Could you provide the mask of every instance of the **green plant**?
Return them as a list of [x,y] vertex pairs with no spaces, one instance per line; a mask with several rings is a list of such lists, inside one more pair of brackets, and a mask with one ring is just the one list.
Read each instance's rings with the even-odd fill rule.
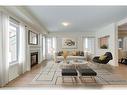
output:
[[103,45],[99,48],[103,49],[107,49],[108,47],[108,46],[104,44],[105,45]]

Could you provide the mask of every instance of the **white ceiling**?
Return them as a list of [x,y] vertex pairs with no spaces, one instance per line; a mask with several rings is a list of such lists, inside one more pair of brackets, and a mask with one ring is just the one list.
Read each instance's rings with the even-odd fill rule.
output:
[[[121,6],[123,7],[117,6],[29,6],[24,8],[28,9],[26,10],[29,12],[38,19],[38,20],[42,25],[46,27],[49,32],[88,32],[95,31],[100,28],[104,26],[113,22],[116,22],[127,17],[127,6]],[[66,27],[62,26],[61,23],[65,21],[71,23],[70,26]]]

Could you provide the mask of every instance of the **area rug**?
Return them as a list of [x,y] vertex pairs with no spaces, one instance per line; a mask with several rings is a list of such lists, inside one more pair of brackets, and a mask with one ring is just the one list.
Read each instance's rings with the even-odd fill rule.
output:
[[88,84],[91,85],[127,85],[127,80],[124,79],[120,76],[122,75],[116,74],[115,74],[105,69],[101,69],[96,66],[90,65],[88,66],[91,68],[96,72],[97,72],[97,76],[95,78],[96,82],[92,82],[91,78],[84,78],[85,82],[82,82],[78,77],[77,80],[78,81],[74,82],[75,81],[74,79],[70,77],[66,77],[64,80],[64,82],[63,82],[61,74],[61,71],[60,64],[56,63],[57,64],[53,63],[48,63],[46,67],[40,71],[41,72],[37,75],[36,76],[32,81],[30,84],[38,85],[39,83],[39,85],[50,86],[48,87],[55,86],[73,86],[71,87],[78,86],[88,86]]

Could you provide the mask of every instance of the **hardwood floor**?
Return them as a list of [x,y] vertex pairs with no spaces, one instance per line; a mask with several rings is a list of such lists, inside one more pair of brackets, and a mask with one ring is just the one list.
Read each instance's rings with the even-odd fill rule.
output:
[[[5,87],[5,88],[12,87],[31,87],[31,85],[27,84],[34,79],[36,75],[40,73],[40,69],[41,70],[46,66],[46,62],[45,64],[39,64],[33,67],[31,71],[25,73],[20,76],[7,84]],[[120,74],[123,78],[127,80],[127,73],[126,75],[127,71],[127,65],[121,64],[120,63],[118,67],[114,67],[114,70],[111,72],[115,73]],[[113,86],[109,85],[104,86],[107,87],[114,87],[114,84]],[[127,87],[125,84],[124,86],[120,85],[123,87]],[[41,85],[38,85],[38,87],[41,87]]]
[[123,64],[119,64],[119,66],[115,68],[114,73],[118,73],[122,75],[123,78],[127,79],[127,65]]
[[30,70],[32,71],[29,71],[23,74],[17,78],[8,83],[5,87],[18,87],[16,86],[21,87],[19,86],[23,87],[28,86],[28,83],[33,80],[33,77],[34,79],[36,75],[39,74],[40,70],[44,68],[42,67],[45,67],[46,63],[42,64],[39,64],[35,66]]

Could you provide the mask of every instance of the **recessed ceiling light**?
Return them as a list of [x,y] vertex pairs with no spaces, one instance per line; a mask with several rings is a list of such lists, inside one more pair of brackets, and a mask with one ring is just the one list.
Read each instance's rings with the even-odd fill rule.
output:
[[71,24],[67,22],[62,22],[63,27],[64,26],[67,26]]

